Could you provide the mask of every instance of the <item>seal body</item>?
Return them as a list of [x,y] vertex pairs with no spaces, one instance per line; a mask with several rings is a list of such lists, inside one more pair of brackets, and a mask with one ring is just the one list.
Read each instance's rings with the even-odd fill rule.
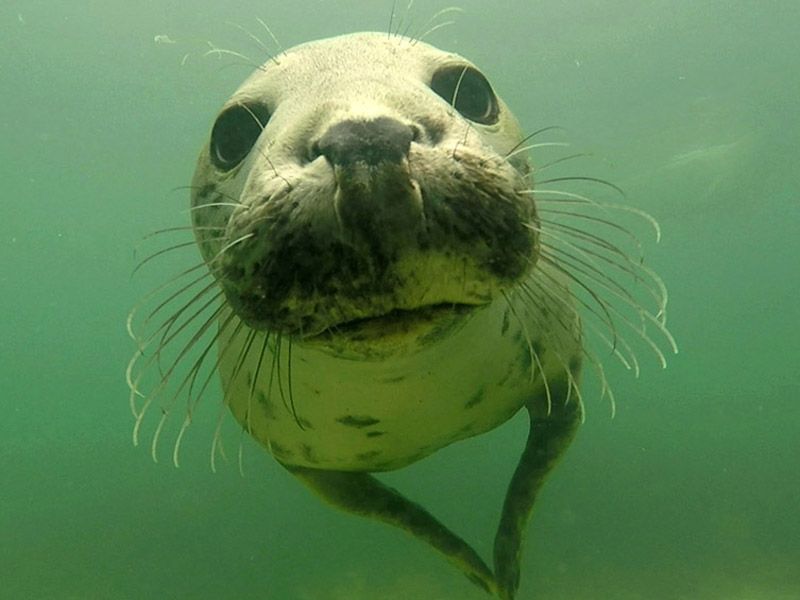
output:
[[[224,296],[219,312],[219,369],[227,404],[243,428],[269,450],[278,461],[335,506],[401,526],[442,552],[474,581],[498,597],[512,598],[517,588],[522,533],[541,482],[572,437],[581,415],[576,393],[582,353],[580,324],[562,271],[540,257],[541,229],[526,152],[517,151],[523,141],[517,122],[481,72],[468,60],[409,38],[369,32],[320,41],[292,48],[259,68],[224,104],[199,159],[192,187],[192,215],[198,246]],[[471,548],[421,508],[366,474],[406,466],[448,444],[498,427],[524,407],[539,430],[529,441],[509,490],[495,545],[495,569],[488,568]]]
[[[207,149],[201,154],[193,185],[197,237],[205,259],[216,268],[230,308],[248,327],[223,331],[221,345],[226,351],[220,368],[230,407],[242,425],[283,463],[326,469],[373,471],[402,467],[452,442],[496,428],[534,397],[544,397],[544,379],[536,366],[557,379],[580,358],[579,327],[572,309],[539,299],[546,312],[525,295],[503,296],[531,274],[537,262],[537,220],[527,162],[522,155],[504,159],[522,140],[517,122],[472,63],[419,42],[380,34],[358,34],[299,46],[260,68],[224,105]],[[239,361],[248,343],[273,358],[283,337],[280,376],[256,349]],[[563,285],[553,269],[546,280],[550,287]],[[440,95],[435,88],[437,79],[451,78]],[[285,372],[290,342],[292,373]],[[226,163],[229,155],[242,161]],[[238,206],[223,206],[232,198]]]
[[[481,308],[471,315],[460,317],[461,323],[448,323],[444,332],[434,331],[418,351],[378,361],[331,356],[328,349],[293,344],[291,372],[280,375],[285,380],[279,383],[270,363],[259,366],[259,351],[252,351],[242,364],[234,361],[249,341],[241,335],[229,342],[231,360],[223,363],[220,371],[229,391],[230,405],[240,424],[284,463],[323,469],[379,471],[403,467],[452,442],[494,429],[526,405],[534,393],[546,403],[542,377],[538,375],[524,335],[508,308],[499,303],[497,307]],[[553,370],[549,375],[552,382],[563,378],[562,356],[565,348],[544,349],[537,343],[538,359]],[[252,342],[259,348],[266,344],[269,355],[276,355],[275,342],[260,332]],[[288,377],[292,376],[292,407],[289,402]],[[234,377],[237,367],[248,375]],[[287,360],[288,349],[284,344],[282,360]],[[495,332],[496,338],[487,339],[487,332]]]

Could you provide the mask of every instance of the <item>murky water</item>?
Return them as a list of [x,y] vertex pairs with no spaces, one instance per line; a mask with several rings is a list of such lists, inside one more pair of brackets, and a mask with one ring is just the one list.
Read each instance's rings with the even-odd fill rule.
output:
[[[258,16],[266,21],[284,46],[349,31],[386,29],[392,2],[310,1],[268,3],[76,2],[65,4],[9,0],[0,7],[3,107],[0,123],[3,217],[0,222],[0,599],[256,598],[314,600],[482,598],[482,594],[428,550],[398,532],[334,512],[320,503],[250,442],[243,441],[244,478],[232,459],[212,474],[207,463],[216,412],[213,392],[184,443],[182,468],[152,463],[147,447],[133,448],[124,370],[134,346],[124,331],[128,308],[166,273],[195,259],[189,253],[130,279],[140,238],[152,230],[187,222],[185,189],[217,109],[249,69],[230,57],[203,56],[212,44],[262,59],[263,49],[229,21],[256,30]],[[469,0],[453,26],[434,31],[427,41],[466,55],[484,70],[528,131],[555,124],[577,152],[592,153],[581,168],[624,187],[629,203],[652,213],[663,227],[663,241],[646,245],[648,261],[665,279],[670,289],[669,324],[681,348],[664,371],[649,359],[637,381],[620,367],[611,367],[618,407],[612,420],[606,403],[587,398],[588,418],[574,446],[543,492],[528,538],[520,599],[785,600],[800,598],[800,435],[798,363],[800,331],[800,205],[797,158],[800,49],[795,38],[800,9],[793,1],[616,2],[554,1],[489,4]],[[502,495],[525,435],[524,423],[519,418],[485,437],[458,444],[388,479],[428,506],[488,555]],[[411,23],[419,28],[446,3],[416,2]],[[239,435],[231,425],[231,455]]]

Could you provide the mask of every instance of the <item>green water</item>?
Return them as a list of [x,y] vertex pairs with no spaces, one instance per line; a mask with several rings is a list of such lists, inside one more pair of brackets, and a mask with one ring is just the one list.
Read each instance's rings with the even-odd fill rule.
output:
[[[207,457],[217,408],[212,400],[185,442],[182,465],[152,464],[147,447],[133,448],[124,370],[134,346],[124,330],[127,310],[165,274],[157,268],[131,279],[136,245],[149,231],[186,222],[186,192],[170,190],[187,184],[217,109],[247,72],[233,61],[202,57],[207,41],[259,57],[260,48],[230,22],[254,26],[256,16],[266,20],[284,45],[355,30],[387,28],[391,2],[248,2],[56,2],[6,0],[0,8],[2,213],[0,240],[0,599],[24,599],[478,599],[484,596],[431,552],[396,531],[336,513],[317,501],[252,443],[243,443],[244,478],[232,460],[211,474]],[[648,261],[670,285],[669,325],[681,347],[664,372],[650,359],[638,381],[620,368],[610,368],[619,410],[612,421],[606,403],[587,398],[588,421],[541,497],[528,537],[520,599],[785,600],[800,598],[800,375],[800,267],[800,190],[798,185],[800,5],[792,1],[512,1],[494,4],[465,0],[455,25],[435,32],[428,41],[466,55],[481,66],[528,131],[559,124],[577,149],[593,153],[591,173],[612,180],[662,224],[663,242],[647,246]],[[526,431],[521,419],[486,436],[456,445],[387,478],[452,524],[488,556],[502,495]],[[416,24],[450,3],[419,0],[413,12]],[[167,273],[191,260],[189,254],[166,260]],[[156,35],[168,35],[176,44],[154,43]]]

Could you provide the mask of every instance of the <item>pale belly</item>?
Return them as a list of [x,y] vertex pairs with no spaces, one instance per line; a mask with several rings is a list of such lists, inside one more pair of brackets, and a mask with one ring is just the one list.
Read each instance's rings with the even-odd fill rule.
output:
[[[265,347],[263,334],[257,333],[243,362],[239,360],[246,345],[246,335],[240,333],[225,352],[220,367],[227,403],[245,430],[285,464],[332,470],[378,471],[399,468],[416,461],[453,442],[491,430],[508,420],[525,404],[544,395],[541,370],[553,379],[561,374],[564,350],[557,357],[515,321],[505,304],[497,302],[491,307],[476,311],[456,333],[410,356],[381,361],[346,360],[297,344],[292,345],[290,375],[288,343],[283,341],[277,357],[272,339]],[[536,358],[532,356],[531,345],[539,349]]]

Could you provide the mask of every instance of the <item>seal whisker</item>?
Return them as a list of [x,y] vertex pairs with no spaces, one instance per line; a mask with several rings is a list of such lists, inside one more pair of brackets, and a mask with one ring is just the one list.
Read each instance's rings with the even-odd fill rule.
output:
[[458,79],[455,86],[450,104],[452,108],[455,108],[458,98],[462,83],[465,76],[468,71],[468,67],[464,66],[462,69]]
[[[558,285],[557,280],[550,274],[543,270],[538,271],[539,278],[535,284],[537,288],[548,296],[548,303],[559,304],[576,319],[578,319],[595,334],[628,371],[633,369],[638,373],[638,362],[632,349],[623,336],[619,336],[613,341],[605,332],[611,330],[603,316],[596,308],[580,297],[573,294],[569,296],[605,326],[605,330],[591,320],[580,319],[580,315],[573,305],[550,287]],[[521,284],[528,289],[530,294],[534,294],[532,290],[533,281]],[[559,319],[560,325],[563,331],[570,332],[569,326]],[[627,356],[623,355],[619,347],[621,345]],[[541,280],[542,275],[550,281],[546,282]],[[547,305],[544,303],[539,303],[540,308]]]
[[[217,287],[217,282],[213,280],[198,292],[188,301],[178,308],[173,314],[168,317],[143,340],[145,348],[156,338],[160,336],[157,353],[162,349],[167,346],[174,336],[180,333],[180,329],[170,336],[172,328],[186,311],[213,289]],[[202,308],[184,322],[180,327],[184,327],[200,314],[204,308],[222,295],[221,290]],[[151,313],[145,321],[143,325],[147,326],[151,320],[166,304],[162,303]]]
[[559,131],[564,132],[564,127],[553,125],[551,126],[543,127],[525,136],[504,155],[504,158],[508,158],[529,141],[542,134],[549,131]]
[[[147,328],[151,322],[166,306],[198,284],[212,276],[212,272],[206,272],[201,276],[196,278],[169,295],[154,308],[150,312],[142,323],[142,328]],[[188,303],[184,304],[184,308],[186,308],[216,286],[216,281],[212,279],[212,281],[191,299]]]
[[[588,206],[602,211],[607,214],[612,210],[620,210],[632,213],[646,220],[654,228],[657,243],[660,239],[660,228],[656,220],[644,211],[613,203],[601,203],[593,200],[586,196],[570,192],[549,189],[547,190],[522,190],[521,194],[534,194],[538,205],[554,204],[558,205],[567,204],[575,204],[581,206]],[[584,213],[574,213],[575,218],[579,215],[585,215],[580,218],[600,223],[613,228],[625,234],[634,241],[641,255],[641,242],[635,234],[625,227],[611,221],[607,221]],[[551,194],[559,197],[555,198],[541,197],[541,194]],[[547,212],[560,209],[539,209]],[[565,216],[574,215],[564,211]]]
[[[140,376],[144,374],[153,364],[157,365],[162,378],[165,377],[161,362],[162,351],[174,340],[196,319],[215,302],[222,296],[222,292],[218,292],[195,312],[191,315],[173,331],[173,329],[182,314],[195,300],[184,306],[171,317],[165,320],[160,327],[147,338],[146,345],[149,345],[156,337],[160,335],[159,341],[155,351],[148,359],[142,368]],[[202,292],[197,296],[199,297],[206,292]]]
[[616,343],[618,334],[612,317],[609,309],[608,302],[599,295],[571,272],[563,268],[556,262],[545,256],[540,256],[540,259],[554,267],[565,275],[586,291],[600,309],[604,315],[603,319],[612,334],[612,338],[614,342],[613,346],[616,347]]
[[[555,262],[562,263],[594,281],[601,286],[624,304],[635,310],[639,317],[643,329],[646,321],[650,320],[659,325],[659,329],[666,329],[660,315],[664,315],[663,306],[656,297],[658,312],[654,313],[645,309],[630,293],[626,288],[600,271],[580,259],[561,249],[550,248],[562,255],[558,261],[553,256],[548,257]],[[668,333],[665,336],[669,342],[671,337]],[[576,262],[584,267],[576,266]],[[610,281],[615,285],[608,285]]]
[[[192,420],[193,415],[210,382],[217,371],[221,362],[231,345],[230,341],[220,346],[214,365],[210,368],[200,389],[192,401],[193,389],[200,371],[202,360],[195,366],[187,395],[188,403],[187,412],[182,426],[173,448],[173,463],[177,469],[179,466],[179,454],[181,442],[184,434]],[[220,338],[225,332],[235,317],[235,313],[230,313],[221,326],[202,356],[203,359],[213,345],[218,342]],[[238,322],[231,335],[235,337],[244,325],[242,321],[237,319]]]
[[[269,224],[274,223],[277,218],[275,214],[265,214],[258,217],[254,218],[249,221],[250,228],[254,228],[255,225],[263,223],[267,223]],[[268,201],[272,201],[272,197],[268,200]]]
[[219,207],[246,208],[246,205],[240,203],[228,202],[211,202],[213,203],[208,203],[196,205],[189,208],[187,212],[192,212],[203,209]]
[[[616,410],[615,401],[612,390],[607,379],[602,363],[587,346],[583,345],[581,349],[581,353],[593,367],[595,371],[601,386],[600,400],[608,396],[610,402],[612,418]],[[573,306],[560,294],[551,289],[549,284],[538,280],[535,284],[537,289],[546,295],[548,302],[554,302],[570,310],[575,318],[579,320],[579,314]],[[594,334],[598,336],[627,369],[631,370],[631,364],[613,345],[611,340],[602,332],[598,326],[591,322],[583,324],[588,325]],[[571,294],[572,298],[597,315],[596,311],[590,308],[586,302]],[[532,282],[526,282],[521,284],[533,298]],[[627,344],[622,345],[628,349],[632,361],[637,364],[635,355]],[[540,275],[545,275],[555,286],[556,282],[549,273],[541,271]],[[562,321],[561,325],[565,331],[570,331]],[[583,407],[583,401],[580,406]]]
[[[454,89],[450,103],[451,107],[456,110],[456,106],[464,77],[468,72],[468,67],[464,66],[462,69]],[[454,146],[452,155],[453,159],[456,159],[456,153],[460,145],[466,145],[469,132],[472,127],[471,121],[465,119],[464,121],[466,126],[463,139],[459,142],[457,141]]]
[[[642,255],[642,244],[638,237],[628,229],[612,221],[590,214],[556,208],[539,207],[537,211],[538,214],[545,215],[558,215],[575,219],[588,221],[612,228],[630,237],[637,247],[638,254]],[[543,223],[551,223],[555,225],[564,225],[557,221],[541,219]],[[602,238],[595,236],[598,239],[605,241],[610,249],[611,244]],[[577,228],[573,228],[575,231],[586,232]]]
[[[169,190],[169,194],[173,194],[186,191],[193,192],[198,192],[200,196],[205,196],[213,192],[214,193],[221,197],[227,197],[233,201],[237,200],[218,190],[214,187],[188,184],[188,185],[175,186]],[[191,211],[191,207],[182,211],[181,212]]]
[[516,150],[510,152],[503,157],[507,161],[511,158],[519,154],[522,154],[529,151],[529,150],[546,147],[570,147],[571,144],[564,142],[542,142],[534,144],[526,145],[516,149]]
[[[132,276],[136,274],[140,269],[153,260],[168,253],[173,251],[191,247],[196,247],[196,240],[190,240],[192,241],[185,242],[164,248],[150,255],[138,263],[135,267],[132,273]],[[213,238],[207,241],[220,241],[225,239],[225,237],[219,237]]]
[[589,153],[578,153],[559,158],[547,163],[544,163],[539,165],[535,165],[533,171],[540,173],[558,164],[573,160],[580,158],[590,157],[593,155]]
[[[285,408],[293,417],[296,423],[301,430],[305,430],[297,414],[292,395],[290,393],[288,398],[284,391],[283,380],[281,372],[281,351],[283,340],[283,335],[277,334],[275,341],[272,365],[270,376],[269,390],[273,390],[273,381],[277,373],[277,384],[279,395]],[[289,368],[291,368],[291,356],[289,356]],[[289,338],[290,347],[291,349],[291,338]]]
[[[660,226],[655,218],[645,211],[630,206],[613,203],[601,203],[591,202],[592,207],[600,209],[607,213],[612,210],[616,210],[633,214],[645,220],[651,226],[654,231],[656,239],[656,243],[660,242],[661,236],[661,231]],[[542,203],[571,204],[569,203],[586,204],[577,200],[569,200],[541,198],[537,198],[537,202]],[[618,229],[627,233],[638,242],[638,239],[626,229],[618,225]],[[548,193],[554,193],[554,190],[549,190]]]
[[[559,305],[565,310],[554,314],[562,333],[568,334],[575,343],[580,342],[580,331],[575,324],[580,321],[580,314],[570,302],[571,296],[567,297],[558,294],[552,288],[559,285],[558,281],[550,274],[539,268],[531,278],[519,282],[514,290],[523,294],[524,298],[529,302],[526,307],[532,306],[538,310],[532,311],[528,315],[539,325],[539,329],[547,336],[556,337],[548,328],[542,325],[548,304],[554,302]],[[545,302],[543,298],[537,295],[534,290],[553,296],[558,299],[548,298],[549,302]],[[546,276],[550,282],[542,282],[541,276]],[[572,326],[567,322],[568,318],[572,319]]]
[[209,225],[204,226],[192,225],[180,225],[173,227],[167,227],[164,229],[157,229],[149,233],[142,238],[144,241],[166,233],[172,233],[180,231],[225,231],[225,227]]
[[[167,416],[166,410],[162,409],[162,415],[159,420],[156,427],[151,444],[151,457],[154,463],[158,462],[156,451],[156,445],[159,438],[162,430],[166,422]],[[147,409],[143,408],[143,412]]]
[[[288,190],[292,190],[291,182],[279,173],[273,162],[260,146],[256,146],[255,148],[270,167],[275,175],[277,177],[283,180],[286,185]],[[239,104],[254,120],[259,126],[262,132],[264,130],[266,125],[254,112],[250,107],[245,104]]]
[[305,430],[305,427],[297,415],[294,399],[292,377],[292,352],[293,344],[291,336],[288,342],[287,371],[289,401],[292,413],[296,423],[301,430]]
[[285,407],[290,411],[295,421],[302,430],[303,428],[299,420],[293,402],[293,398],[285,394],[282,374],[281,353],[283,342],[283,335],[279,335],[277,339],[276,350],[276,363],[277,381],[279,394]]
[[[604,208],[604,204],[592,199],[587,196],[562,190],[552,189],[543,189],[539,187],[521,190],[519,193],[524,194],[533,195],[537,204],[547,203],[564,204],[591,205],[594,208]],[[542,195],[550,194],[558,197],[555,198],[549,198]]]
[[265,69],[261,64],[257,63],[247,56],[239,52],[217,47],[210,42],[206,42],[210,46],[210,50],[206,51],[202,56],[207,57],[211,55],[215,55],[221,59],[222,55],[229,55],[243,60],[245,65],[265,73]]
[[[220,335],[219,329],[203,350],[166,404],[162,406],[162,415],[151,442],[151,455],[154,462],[158,462],[157,454],[158,444],[163,427],[171,412],[177,399],[186,386],[195,379],[207,355],[214,346]],[[187,344],[184,349],[175,360],[152,396],[154,398],[158,397],[167,384],[170,377],[181,361],[183,356],[204,336],[208,329],[217,319],[222,310],[221,306],[215,313],[211,315],[196,334]],[[186,416],[173,451],[173,462],[177,468],[177,449],[184,433],[192,416],[189,411]],[[191,404],[191,396],[188,403]]]
[[[565,252],[560,252],[561,256],[557,258],[543,250],[540,255],[541,259],[546,261],[566,274],[569,274],[574,281],[580,281],[579,285],[583,288],[588,290],[589,285],[582,280],[577,273],[585,277],[590,281],[598,285],[602,289],[619,298],[637,312],[642,320],[645,312],[636,300],[628,297],[616,290],[602,279],[594,274],[587,268],[583,268],[575,264],[576,259]],[[603,298],[603,302],[606,307],[613,312],[615,311],[612,303]],[[591,291],[597,298],[602,297],[593,290]]]
[[[544,305],[532,292],[529,286],[524,281],[512,291],[516,294],[520,294],[523,306],[526,311],[526,317],[532,320],[536,326],[536,330],[549,342],[547,346],[552,349],[554,357],[563,369],[568,381],[567,392],[563,403],[565,407],[572,398],[573,390],[580,405],[583,409],[583,398],[577,381],[571,369],[563,356],[557,340],[552,330],[544,321]],[[570,328],[564,321],[564,315],[557,313],[556,318],[563,332],[572,337],[576,343],[580,344],[580,335],[574,331],[575,327]],[[577,318],[577,312],[573,310],[573,318]],[[536,310],[530,310],[532,304]]]
[[[229,250],[255,236],[255,233],[251,232],[240,237],[228,243],[219,250],[210,260],[206,261],[207,266],[215,276],[218,272],[218,268],[214,264]],[[210,239],[208,240],[204,240],[199,243],[206,243],[210,241],[214,241],[214,239]],[[227,239],[227,236],[222,238],[222,240]]]
[[[209,371],[189,410],[194,413],[199,402],[217,371],[222,360],[226,355],[228,350],[232,345],[230,340],[236,337],[244,326],[244,322],[237,318],[232,311],[220,328],[220,335],[224,334],[229,325],[227,324],[234,319],[238,321],[236,326],[225,344],[221,344],[213,367]],[[193,394],[194,380],[190,386],[188,395],[190,399]]]
[[182,441],[186,431],[187,431],[192,419],[192,414],[187,412],[175,441],[173,448],[172,462],[176,469],[180,467],[179,459],[179,455]]
[[[639,304],[625,286],[595,265],[595,258],[605,258],[601,254],[567,241],[549,231],[542,231],[541,236],[550,237],[570,249],[575,251],[579,256],[563,248],[550,244],[545,245],[543,239],[542,246],[551,252],[561,256],[557,257],[550,255],[555,260],[570,259],[566,264],[574,268],[586,276],[602,285],[607,286],[643,310]],[[625,267],[623,270],[636,278],[636,274]],[[582,267],[575,266],[576,264]]]
[[[602,282],[596,282],[628,306],[636,311],[639,317],[641,325],[637,326],[613,303],[602,300],[602,304],[605,308],[604,312],[612,312],[642,340],[651,348],[658,358],[662,368],[666,368],[666,359],[664,353],[646,331],[646,321],[654,324],[659,332],[663,335],[673,352],[677,351],[673,338],[664,325],[657,317],[634,302],[632,303],[609,287],[603,286]],[[568,268],[561,267],[559,263],[543,253],[541,259],[547,261],[558,268],[578,285],[586,291],[590,290],[589,286],[583,282],[581,278],[573,273],[570,269],[574,269],[580,273],[580,269],[571,264]],[[593,298],[601,298],[598,294],[592,291]],[[619,339],[615,335],[615,343]]]
[[392,6],[389,19],[388,36],[389,41],[394,36],[399,38],[401,35],[400,30],[402,29],[406,19],[410,17],[410,12],[415,0],[409,0],[403,13],[397,23],[397,28],[394,27],[394,21],[397,14],[397,0],[393,0]]
[[604,203],[602,206],[607,209],[623,211],[631,213],[647,221],[652,227],[655,233],[656,243],[660,242],[661,238],[661,229],[657,220],[647,212],[635,207],[613,203]]
[[[162,346],[165,342],[163,336],[155,355],[150,357],[134,380],[133,375],[133,371],[140,358],[144,355],[144,351],[154,340],[158,336],[160,331],[166,327],[171,327],[180,314],[175,314],[164,322],[158,329],[142,339],[134,338],[137,343],[138,349],[129,363],[126,372],[126,380],[131,391],[130,401],[131,405],[131,409],[135,416],[138,416],[138,411],[136,410],[135,401],[136,396],[145,397],[139,390],[138,384],[145,371],[151,366],[154,360],[160,362],[160,353]],[[182,310],[184,310],[215,285],[213,283],[194,298],[187,304],[183,306]],[[134,336],[130,322],[133,316],[131,312],[129,315],[129,322],[128,326],[130,334]],[[160,366],[158,370],[163,371]]]
[[412,42],[412,45],[415,45],[438,30],[447,27],[454,25],[457,22],[454,20],[448,20],[440,23],[430,28],[419,36],[416,41]]
[[[138,445],[138,433],[147,410],[155,397],[159,395],[166,385],[172,373],[187,352],[189,352],[196,342],[201,337],[211,320],[209,320],[189,341],[178,354],[167,371],[161,374],[160,382],[154,391],[148,394],[137,417],[134,429],[134,445]],[[159,347],[156,353],[150,357],[134,381],[134,387],[131,394],[134,395],[133,390],[138,389],[141,378],[145,375],[149,368],[155,360],[160,360],[160,353],[164,345],[168,344],[200,314],[222,295],[222,291],[219,294],[207,302],[204,306],[180,326],[164,344]],[[217,310],[214,314],[218,314]]]
[[[208,263],[204,262],[187,269],[149,293],[144,300],[135,306],[128,316],[128,333],[135,338],[132,328],[132,322],[135,312],[142,306],[145,301],[188,274],[206,266],[209,270],[171,294],[154,308],[145,319],[142,326],[147,327],[153,318],[168,304],[203,280],[217,274],[218,268],[212,264],[228,249],[250,237],[255,234],[249,234],[238,239],[224,247]],[[145,345],[149,343],[161,331],[166,327],[165,336],[174,322],[179,318],[182,313],[217,285],[216,279],[214,279],[169,318],[164,321],[146,340]],[[162,348],[164,343],[162,335]]]
[[393,32],[393,23],[395,16],[396,12],[397,0],[393,0],[391,8],[389,17],[389,21],[387,29],[388,38],[391,39]]
[[216,473],[216,456],[218,452],[223,458],[227,462],[227,458],[221,438],[221,428],[223,423],[227,408],[223,402],[219,408],[210,450],[209,462],[212,473]]
[[177,226],[153,231],[145,235],[142,239],[145,240],[153,238],[160,235],[174,232],[193,231],[224,231],[226,227],[218,226],[196,226],[189,225],[185,226]]
[[501,294],[511,313],[517,321],[522,330],[524,339],[525,339],[531,361],[531,365],[529,382],[533,382],[535,379],[535,368],[540,366],[534,350],[532,342],[527,327],[524,322],[517,313],[505,290],[501,290]]
[[281,334],[277,334],[274,339],[273,344],[272,361],[268,387],[268,391],[271,395],[274,388],[273,384],[275,379],[276,369],[278,372],[279,394],[286,410],[290,410],[287,403],[280,388],[280,366],[279,362],[280,358],[280,354]]
[[226,24],[240,30],[242,32],[249,38],[253,41],[263,50],[267,57],[269,61],[275,62],[278,64],[275,60],[275,57],[272,53],[268,46],[262,42],[262,40],[243,26],[234,22],[226,21]]
[[[187,379],[189,383],[187,394],[187,409],[184,419],[173,447],[172,459],[175,467],[179,468],[179,456],[182,440],[193,418],[194,411],[211,376],[215,371],[219,358],[215,362],[214,367],[209,372],[206,382],[197,397],[193,399],[193,391],[198,377],[206,358],[211,350],[217,343],[235,317],[234,313],[230,313],[222,323],[194,363],[191,369],[174,394],[166,409],[166,413],[170,413],[178,396],[186,385]],[[156,447],[157,441],[154,437],[153,444],[153,454],[156,454]],[[216,321],[220,314],[214,314],[209,321]],[[220,315],[223,308],[221,306]]]
[[221,190],[214,186],[211,187],[202,185],[186,185],[176,187],[171,190],[172,192],[189,190],[191,192],[197,192],[199,197],[204,197],[213,193],[219,198],[223,198],[229,201],[229,203],[196,204],[189,207],[185,212],[191,212],[196,209],[212,206],[231,206],[244,207],[245,205],[239,202],[238,198],[231,195]]
[[268,345],[270,337],[269,334],[263,335],[263,341],[258,356],[254,373],[252,375],[252,380],[249,388],[249,392],[247,402],[247,411],[246,426],[248,434],[252,435],[252,423],[251,419],[252,415],[252,402],[258,382],[263,361]]
[[246,111],[249,115],[258,125],[261,131],[265,130],[266,123],[262,121],[262,119],[257,115],[255,113],[247,104],[241,103],[236,104]]
[[244,426],[240,431],[239,441],[237,453],[237,458],[238,470],[241,477],[244,477],[243,458],[243,443],[245,430]]
[[[576,319],[580,319],[620,362],[627,369],[639,374],[639,366],[637,357],[625,338],[619,334],[613,321],[609,322],[609,318],[607,314],[598,310],[597,306],[604,307],[595,300],[595,305],[590,304],[587,300],[573,293],[569,296],[593,316],[603,325],[604,329],[591,321],[584,321],[580,316],[575,307],[558,293],[550,288],[553,286],[564,287],[551,274],[544,270],[540,270],[537,282],[537,288],[547,295],[550,303],[560,304],[572,314]],[[583,353],[591,362],[598,363],[604,376],[600,361],[583,346]],[[566,331],[570,330],[562,321],[561,326]],[[547,277],[549,283],[541,280],[541,276]],[[620,349],[620,345],[628,355],[624,356]],[[607,336],[605,331],[609,332],[612,337]],[[600,394],[602,398],[606,394]]]
[[[397,25],[397,33],[398,37],[402,37],[410,39],[413,41],[415,38],[410,29],[414,26],[414,0],[408,0],[408,4],[406,4],[406,8],[400,21]],[[421,26],[424,28],[428,26],[437,17],[433,16]]]
[[[635,284],[642,287],[651,297],[658,307],[657,315],[664,314],[665,300],[663,283],[652,277],[653,273],[647,270],[641,262],[634,261],[613,244],[609,244],[597,236],[578,230],[562,224],[549,223],[547,229],[540,231],[541,235],[552,238],[568,247],[577,251],[584,255],[599,260],[621,272],[630,275],[633,279]],[[587,247],[557,235],[549,231],[551,227],[577,239],[589,243],[592,247]],[[548,243],[547,247],[555,250],[556,247]],[[606,250],[612,254],[605,254],[599,250]]]
[[[460,146],[466,146],[469,134],[472,129],[472,125],[469,121],[465,121],[465,129],[463,138],[462,138],[455,143],[451,156],[454,160],[458,160],[457,153]],[[454,96],[453,102],[455,102],[455,94]]]
[[[455,24],[455,20],[446,21],[433,25],[435,20],[447,14],[456,13],[464,13],[461,8],[454,6],[449,6],[438,11],[424,23],[420,29],[425,31],[423,33],[416,35],[407,35],[412,41],[412,46],[413,46],[422,41],[427,37],[439,29]],[[427,26],[428,30],[424,30]]]
[[226,252],[235,246],[255,236],[255,233],[251,232],[236,239],[232,241],[225,245],[209,263],[212,263],[219,259]]
[[[287,186],[287,192],[291,192],[293,189],[293,187],[287,178],[280,174],[275,166],[273,162],[260,146],[255,147],[259,153],[271,168],[276,177],[280,178]],[[262,124],[262,131],[264,127]]]
[[[216,473],[216,456],[218,447],[225,458],[221,443],[221,430],[223,418],[230,406],[230,397],[233,386],[246,360],[255,338],[257,334],[256,330],[250,329],[240,349],[239,354],[233,364],[233,368],[229,385],[224,388],[223,397],[218,416],[212,443],[210,460],[212,472]],[[227,345],[230,346],[235,335],[230,338]],[[241,321],[239,325],[244,325]],[[237,327],[237,334],[239,330]]]
[[626,197],[624,190],[615,184],[603,179],[589,176],[564,176],[562,177],[556,177],[540,181],[538,185],[544,185],[552,183],[573,182],[577,181],[582,182],[589,182],[598,184],[611,189],[617,192],[624,198]]
[[[272,40],[281,55],[285,50],[275,35],[272,30],[262,18],[256,16],[256,20],[268,34]],[[273,56],[272,60],[276,65],[280,65],[280,61],[279,61],[277,56]]]
[[136,397],[146,398],[145,394],[139,391],[133,377],[133,371],[138,361],[144,353],[138,348],[131,358],[126,369],[126,382],[130,390],[129,401],[129,407],[134,418],[137,418],[139,413],[136,403]]
[[512,314],[515,318],[522,329],[524,337],[528,346],[529,353],[531,360],[531,366],[530,381],[532,384],[535,379],[535,374],[534,365],[541,375],[545,393],[547,410],[546,414],[550,415],[552,411],[552,396],[546,373],[544,369],[539,356],[533,346],[527,326],[518,314],[505,291],[501,291],[502,295]]
[[[601,236],[576,226],[565,223],[559,220],[544,217],[544,215],[552,214],[584,220],[586,216],[581,213],[573,213],[568,211],[544,209],[537,210],[541,227],[546,230],[552,228],[561,232],[564,236],[584,242],[594,247],[599,251],[603,250],[621,259],[633,268],[641,264],[642,258],[641,247],[637,247],[637,260],[632,259],[630,255],[617,245]],[[594,222],[593,218],[587,219]]]
[[[413,22],[412,15],[412,10],[415,0],[409,0],[394,32],[395,36],[400,37],[408,37],[408,32]],[[406,24],[406,20],[408,20],[408,24]]]

